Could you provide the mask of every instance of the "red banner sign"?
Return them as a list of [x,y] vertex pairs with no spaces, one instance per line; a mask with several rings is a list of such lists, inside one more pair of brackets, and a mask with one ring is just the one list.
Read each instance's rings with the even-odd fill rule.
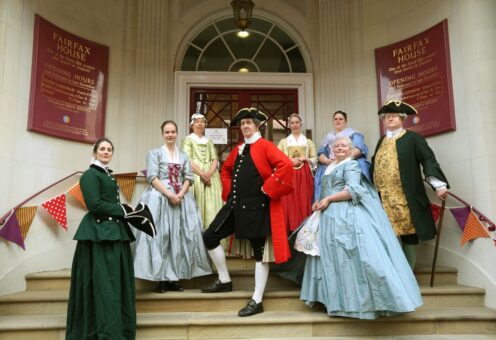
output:
[[441,23],[419,34],[407,39],[375,50],[376,69],[378,88],[378,94],[379,108],[388,100],[402,100],[412,105],[417,109],[419,114],[405,121],[404,127],[417,132],[424,136],[429,136],[456,129],[453,100],[447,20],[443,20]]
[[94,142],[104,135],[106,95],[107,87],[109,48],[82,38],[67,32],[50,23],[36,14],[34,38],[28,129],[61,138],[90,143]]

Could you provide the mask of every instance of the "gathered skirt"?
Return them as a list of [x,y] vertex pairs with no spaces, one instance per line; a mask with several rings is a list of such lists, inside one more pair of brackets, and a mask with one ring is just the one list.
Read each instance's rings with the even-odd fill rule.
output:
[[150,186],[143,194],[140,201],[147,204],[153,216],[157,230],[157,234],[154,239],[141,231],[137,231],[134,254],[134,271],[137,278],[153,281],[177,281],[183,279],[189,279],[199,276],[208,275],[212,273],[202,235],[203,231],[202,223],[198,208],[191,193],[185,193],[183,200],[179,206],[172,206],[166,197]]
[[306,162],[302,168],[294,170],[293,181],[294,191],[290,194],[282,197],[281,201],[284,211],[286,225],[289,231],[293,231],[300,225],[302,221],[312,213],[311,208],[313,193],[314,178],[309,166]]
[[321,213],[319,224],[319,243],[320,256],[307,256],[300,298],[310,306],[317,302],[324,304],[329,315],[367,319],[374,319],[380,316],[387,316],[413,311],[423,303],[417,282],[378,199],[368,194],[358,204],[348,201],[332,202],[328,208]]
[[67,322],[66,339],[135,339],[136,329],[135,284],[133,269],[133,264],[129,241],[103,241],[99,242],[85,241],[78,241],[76,248],[72,266],[70,291],[67,315]]

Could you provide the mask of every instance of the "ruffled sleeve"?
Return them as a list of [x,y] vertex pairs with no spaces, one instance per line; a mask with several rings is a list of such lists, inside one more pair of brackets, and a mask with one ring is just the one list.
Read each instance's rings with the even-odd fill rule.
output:
[[357,132],[355,132],[351,137],[351,139],[355,147],[359,149],[361,152],[363,157],[366,159],[368,155],[368,148],[365,143],[364,137],[361,133]]
[[193,155],[193,141],[187,135],[183,140],[182,150],[187,154],[190,159],[192,159]]
[[317,157],[318,157],[322,154],[323,154],[327,157],[329,156],[330,152],[329,146],[327,145],[323,146],[320,146],[317,151]]
[[352,198],[352,203],[357,204],[361,201],[362,197],[367,193],[367,189],[364,186],[362,180],[362,173],[357,161],[352,160],[344,164],[344,172],[345,188],[350,194]]
[[156,149],[149,151],[147,157],[147,180],[150,184],[156,177],[159,177],[160,155],[160,151],[159,149]]

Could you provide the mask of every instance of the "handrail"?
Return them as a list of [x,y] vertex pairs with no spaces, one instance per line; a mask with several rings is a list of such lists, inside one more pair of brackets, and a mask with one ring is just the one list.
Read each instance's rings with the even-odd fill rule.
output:
[[[0,218],[0,226],[4,224],[6,222],[5,219],[10,216],[11,212],[16,210],[34,198],[58,184],[78,174],[82,174],[85,172],[81,171],[77,171],[55,182],[27,198],[20,203],[15,206]],[[129,173],[123,173],[122,175],[125,176],[130,176]],[[146,177],[141,175],[136,175],[135,178],[142,177]],[[121,175],[122,174],[115,174],[117,175]]]
[[496,226],[494,222],[493,222],[477,209],[471,205],[469,204],[458,196],[452,193],[453,192],[448,192],[448,194],[463,204],[471,209],[477,214],[479,215],[479,219],[483,222],[487,222],[489,225],[488,229],[490,230],[488,231],[494,231],[496,230]]
[[2,225],[5,223],[5,219],[9,216],[10,216],[12,210],[16,210],[21,207],[32,199],[51,188],[58,184],[75,175],[84,172],[78,171],[75,172],[57,181],[43,189],[32,195],[20,203],[18,204],[8,212],[0,218],[0,225]]
[[[74,176],[75,175],[85,173],[82,171],[77,171],[57,181],[32,195],[15,206],[0,218],[0,225],[3,225],[5,223],[5,219],[10,216],[12,210],[16,210],[21,207],[28,202],[42,193],[53,187],[58,184]],[[484,222],[487,222],[489,225],[488,229],[491,231],[496,231],[496,224],[493,222],[477,209],[450,191],[448,191],[448,195],[459,201],[459,202],[463,204],[467,207],[470,207],[473,211],[479,215],[479,219]],[[129,173],[123,173],[121,174],[116,174],[114,175],[130,176]],[[137,178],[146,177],[141,175],[134,176]]]

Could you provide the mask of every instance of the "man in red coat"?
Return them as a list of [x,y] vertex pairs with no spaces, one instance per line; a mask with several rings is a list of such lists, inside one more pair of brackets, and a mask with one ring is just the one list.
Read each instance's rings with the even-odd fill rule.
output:
[[232,283],[227,269],[224,251],[219,242],[234,233],[237,239],[249,239],[251,244],[256,263],[255,272],[255,291],[247,305],[238,312],[238,316],[248,316],[263,312],[262,298],[269,273],[269,260],[267,255],[272,251],[263,248],[271,242],[266,242],[269,235],[272,242],[273,251],[276,264],[286,262],[290,256],[285,223],[280,198],[292,192],[293,166],[291,160],[278,149],[275,145],[261,137],[258,126],[260,122],[267,119],[264,114],[253,108],[246,108],[240,110],[232,120],[231,127],[239,123],[245,142],[235,147],[229,155],[221,170],[221,179],[223,187],[222,197],[226,203],[205,232],[203,238],[210,255],[217,269],[219,276],[217,280],[209,286],[202,289],[204,293],[225,292],[232,291]]

